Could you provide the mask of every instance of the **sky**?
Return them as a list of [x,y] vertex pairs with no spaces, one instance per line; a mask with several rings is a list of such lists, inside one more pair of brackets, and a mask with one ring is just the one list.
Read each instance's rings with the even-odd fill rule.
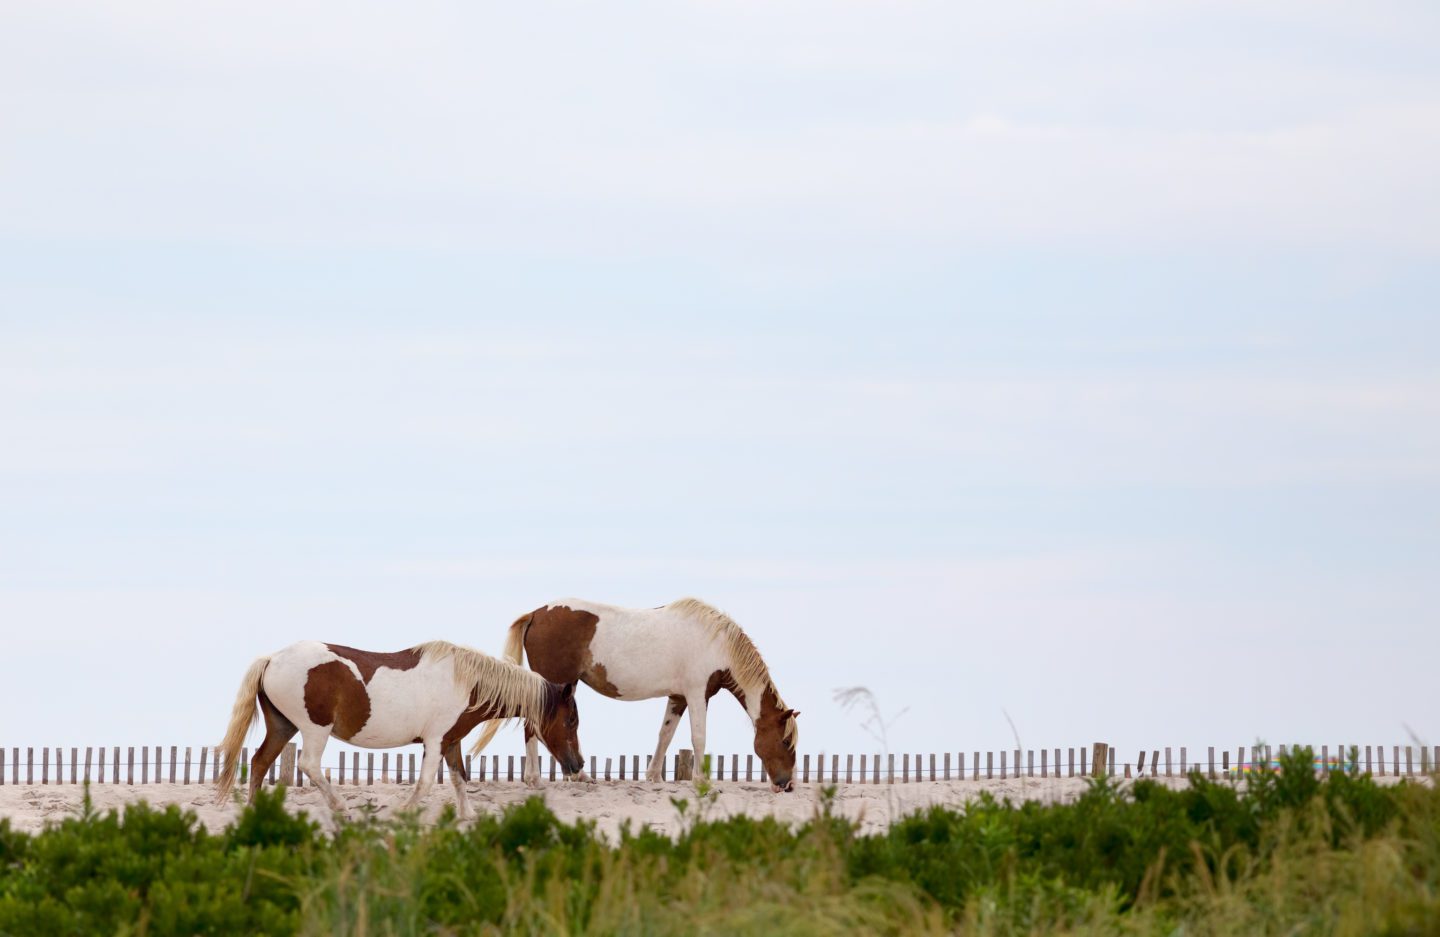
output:
[[[17,2],[0,10],[0,746],[214,744],[249,661],[305,637],[388,651],[439,637],[497,652],[515,616],[564,595],[645,607],[693,594],[727,610],[758,643],[812,753],[964,751],[1116,744],[1127,761],[1143,748],[1439,743],[1440,575],[1440,9],[1430,2],[825,2],[204,4]],[[652,751],[664,704],[611,702],[584,690],[581,739],[588,756]],[[716,698],[708,731],[712,752],[749,752],[749,723],[732,700]],[[833,697],[852,685],[873,690],[885,731]],[[492,750],[520,751],[512,730]]]

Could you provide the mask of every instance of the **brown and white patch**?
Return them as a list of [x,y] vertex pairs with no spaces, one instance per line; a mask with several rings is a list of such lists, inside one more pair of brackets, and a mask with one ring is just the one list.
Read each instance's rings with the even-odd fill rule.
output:
[[599,618],[593,612],[562,606],[545,606],[532,613],[525,637],[525,649],[528,654],[531,668],[549,680],[561,684],[582,681],[603,695],[615,699],[623,698],[620,691],[610,680],[603,664],[594,661],[591,645]]
[[365,686],[346,663],[336,660],[315,666],[308,671],[304,691],[304,701],[307,714],[312,722],[319,726],[332,726],[330,733],[347,741],[363,728],[370,718],[371,706],[369,695]]
[[336,655],[354,664],[364,684],[368,685],[378,669],[385,668],[401,671],[414,669],[420,663],[421,652],[416,648],[391,653],[366,651],[334,644],[326,644],[327,648]]

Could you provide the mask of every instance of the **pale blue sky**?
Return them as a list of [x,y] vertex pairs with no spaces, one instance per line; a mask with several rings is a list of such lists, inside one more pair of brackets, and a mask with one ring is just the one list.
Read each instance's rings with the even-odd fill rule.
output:
[[[811,751],[874,750],[855,716],[833,707],[832,688],[865,683],[900,717],[891,732],[897,750],[996,749],[1011,744],[1008,711],[1027,745],[1234,746],[1251,740],[1403,743],[1407,725],[1434,742],[1440,622],[1440,65],[1440,12],[1430,3],[745,3],[281,6],[17,3],[0,11],[0,616],[4,637],[0,745],[199,744],[218,739],[238,679],[251,657],[305,636],[388,650],[438,636],[496,650],[513,616],[563,594],[647,606],[694,593],[732,612],[769,659]],[[584,695],[586,753],[647,752],[662,704],[613,704]],[[739,708],[719,702],[710,739],[723,752],[748,750]]]

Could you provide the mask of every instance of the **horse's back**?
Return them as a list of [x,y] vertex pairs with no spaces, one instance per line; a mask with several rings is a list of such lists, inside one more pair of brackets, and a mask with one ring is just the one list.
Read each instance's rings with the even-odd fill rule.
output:
[[627,608],[575,598],[555,600],[538,611],[530,627],[542,629],[526,645],[534,669],[553,680],[584,679],[593,686],[601,682],[617,698],[642,699],[687,692],[697,685],[704,686],[711,673],[726,667],[726,657],[706,624],[669,608]]
[[367,652],[341,645],[305,639],[272,654],[261,684],[263,692],[284,715],[303,730],[305,724],[331,728],[334,735],[365,747],[382,748],[399,746],[449,726],[468,701],[468,694],[455,685],[451,661],[430,660],[412,649],[396,652]]

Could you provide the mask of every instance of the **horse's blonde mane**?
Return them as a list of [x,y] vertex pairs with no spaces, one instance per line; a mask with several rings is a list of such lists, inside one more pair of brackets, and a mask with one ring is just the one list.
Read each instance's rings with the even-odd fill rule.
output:
[[535,672],[473,649],[441,640],[434,640],[417,645],[412,649],[420,652],[423,659],[444,660],[447,656],[453,660],[454,675],[457,685],[474,689],[476,700],[466,711],[492,707],[514,712],[513,716],[503,718],[517,718],[538,726],[545,711],[547,681]]
[[[729,656],[731,675],[746,697],[758,699],[768,688],[774,695],[777,706],[783,710],[787,708],[756,646],[735,621],[722,611],[697,598],[687,597],[668,604],[668,609],[693,616],[706,624],[712,637],[724,641]],[[798,743],[798,729],[794,716],[788,716],[783,736],[794,748]]]

